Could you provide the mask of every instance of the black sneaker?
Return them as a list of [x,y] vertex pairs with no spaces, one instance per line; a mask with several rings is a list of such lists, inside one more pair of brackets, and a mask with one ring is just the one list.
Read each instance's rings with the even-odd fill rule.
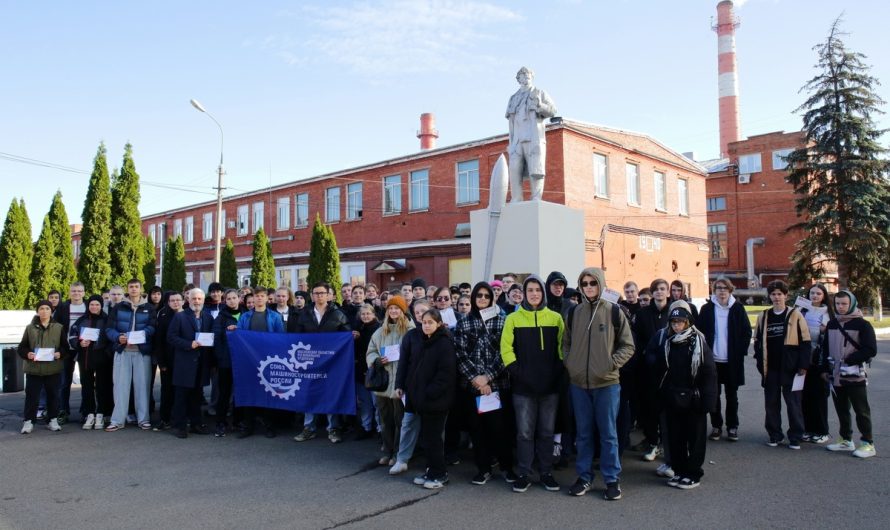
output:
[[591,484],[579,477],[571,487],[568,491],[569,495],[576,496],[582,496],[586,494],[591,488]]
[[455,454],[451,455],[446,455],[445,459],[448,466],[452,466],[459,465],[461,461],[459,456]]
[[478,485],[484,485],[490,480],[492,476],[492,472],[480,472],[475,475],[471,480],[471,484]]
[[504,479],[508,484],[512,484],[516,482],[517,481],[519,477],[514,473],[512,469],[509,469],[504,472]]
[[202,424],[200,424],[191,427],[190,432],[195,434],[202,435],[206,435],[210,433],[210,432],[206,425]]
[[512,487],[513,491],[521,493],[525,492],[529,489],[530,485],[530,481],[525,475],[519,477],[513,482]]
[[710,441],[719,441],[721,437],[722,432],[722,428],[714,427],[708,437]]
[[729,428],[727,432],[727,439],[732,442],[736,442],[739,440],[738,429],[736,428]]
[[168,430],[172,427],[170,423],[162,420],[153,429],[153,431],[159,432]]
[[689,489],[694,489],[700,485],[700,481],[696,479],[688,478],[689,477],[681,479],[676,486],[677,488],[686,490]]
[[621,499],[622,493],[618,482],[614,482],[607,484],[606,489],[604,493],[604,499],[612,501]]
[[225,423],[217,423],[216,426],[214,434],[215,437],[225,437],[226,435],[226,431],[227,431]]
[[184,439],[188,437],[188,432],[185,428],[181,428],[176,430],[175,435],[177,438]]
[[550,473],[545,473],[540,475],[539,483],[548,491],[560,491],[560,486],[558,483]]

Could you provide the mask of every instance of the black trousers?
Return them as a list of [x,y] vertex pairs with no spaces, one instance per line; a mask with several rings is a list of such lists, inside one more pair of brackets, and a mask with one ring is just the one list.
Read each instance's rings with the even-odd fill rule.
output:
[[172,367],[168,367],[167,369],[160,372],[161,381],[160,402],[160,420],[169,424],[172,420],[172,413],[174,402],[174,387],[172,383],[173,374]]
[[109,362],[92,363],[88,368],[83,361],[79,359],[79,370],[82,388],[82,398],[81,409],[84,415],[93,414],[100,414],[110,416],[113,410],[113,386],[112,379],[113,365]]
[[202,424],[201,408],[203,397],[202,387],[193,388],[176,386],[174,392],[175,395],[173,409],[173,426],[179,429],[185,429],[187,425],[186,422],[190,423],[192,427],[196,427]]
[[[217,377],[218,398],[216,404],[216,421],[219,423],[226,423],[233,391],[233,377],[232,368],[218,368]],[[233,423],[237,424],[240,418],[239,408],[233,408]]]
[[43,376],[31,375],[26,375],[24,419],[32,422],[36,420],[37,411],[41,390],[45,390],[47,403],[47,418],[52,419],[57,418],[59,414],[59,393],[62,377],[61,373]]
[[726,404],[725,411],[725,424],[728,429],[738,428],[739,424],[738,409],[739,405],[738,398],[738,386],[730,383],[729,371],[730,371],[729,363],[723,362],[716,362],[717,374],[717,398],[714,410],[711,411],[711,425],[715,428],[722,428],[724,425],[724,417],[722,413],[721,394],[721,387],[725,397]]
[[475,396],[468,393],[464,396],[463,405],[468,422],[469,431],[473,446],[475,463],[479,472],[491,472],[492,457],[497,457],[500,469],[505,472],[513,469],[513,432],[508,426],[514,421],[514,414],[510,390],[500,390],[499,394],[502,408],[479,415]]
[[[73,375],[76,362],[69,354],[64,360],[64,369],[60,383],[57,387],[57,391],[60,400],[59,405],[59,411],[61,412],[70,413],[70,393],[73,380]],[[57,416],[49,416],[53,418]]]
[[775,370],[767,373],[764,389],[765,403],[765,428],[771,440],[780,442],[784,437],[782,431],[782,421],[781,406],[783,398],[786,406],[789,425],[787,433],[790,442],[800,442],[804,431],[803,418],[801,407],[801,391],[791,392],[791,384],[785,385],[781,384],[781,374]]
[[856,423],[861,435],[861,441],[873,443],[872,430],[872,423],[870,415],[870,408],[867,397],[867,388],[864,384],[858,386],[834,386],[833,398],[839,421],[841,437],[845,440],[852,440],[852,428],[850,410],[851,404],[856,416]]
[[707,438],[707,416],[705,412],[666,410],[667,434],[670,451],[670,465],[678,477],[700,480],[704,473],[702,468],[705,459]]
[[455,391],[455,398],[451,410],[448,412],[445,427],[444,449],[446,454],[450,457],[457,456],[460,448],[461,432],[468,430],[468,421],[465,408],[462,404],[471,391],[463,386],[458,386]]
[[447,475],[445,459],[444,434],[445,426],[448,412],[426,412],[420,414],[420,419],[421,423],[419,436],[424,448],[424,453],[427,460],[427,476],[431,479],[436,479],[441,478]]
[[828,394],[829,396],[828,383],[821,379],[821,375],[816,369],[808,370],[805,380],[802,396],[802,408],[805,432],[811,433],[817,435],[827,435],[829,432],[828,419],[827,415],[828,411]]

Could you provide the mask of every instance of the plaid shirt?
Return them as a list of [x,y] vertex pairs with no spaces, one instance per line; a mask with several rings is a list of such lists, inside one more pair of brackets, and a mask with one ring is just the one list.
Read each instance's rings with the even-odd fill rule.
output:
[[509,388],[509,379],[500,354],[500,340],[506,317],[503,310],[499,315],[484,322],[479,315],[470,314],[459,320],[454,332],[455,340],[455,346],[460,376],[469,384],[475,376],[484,375],[491,380],[490,384],[492,391],[505,390]]

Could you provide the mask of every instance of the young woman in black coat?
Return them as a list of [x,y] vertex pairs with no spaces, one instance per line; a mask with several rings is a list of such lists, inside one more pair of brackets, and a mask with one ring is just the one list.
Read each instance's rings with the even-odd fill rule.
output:
[[[227,289],[223,296],[223,304],[218,315],[213,324],[215,365],[219,384],[219,394],[216,409],[216,425],[214,435],[218,437],[224,437],[228,431],[227,416],[233,390],[233,378],[231,357],[227,339],[227,331],[235,331],[241,313],[239,292],[235,289]],[[240,412],[236,407],[233,411],[233,422],[236,426],[240,421]]]
[[[87,310],[69,329],[68,342],[71,351],[76,352],[82,388],[82,408],[85,418],[83,425],[84,430],[96,429],[102,431],[105,427],[105,418],[110,417],[113,407],[113,361],[104,332],[108,315],[104,314],[102,296],[95,295],[86,300]],[[81,335],[86,328],[99,330],[97,340],[84,339]]]

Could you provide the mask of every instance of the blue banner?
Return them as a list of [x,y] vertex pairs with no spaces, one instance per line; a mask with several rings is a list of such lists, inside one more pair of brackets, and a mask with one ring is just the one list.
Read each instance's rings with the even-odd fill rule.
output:
[[302,334],[288,334],[235,330],[227,333],[232,362],[235,405],[271,408],[300,412],[339,414],[356,414],[353,335],[348,332]]

